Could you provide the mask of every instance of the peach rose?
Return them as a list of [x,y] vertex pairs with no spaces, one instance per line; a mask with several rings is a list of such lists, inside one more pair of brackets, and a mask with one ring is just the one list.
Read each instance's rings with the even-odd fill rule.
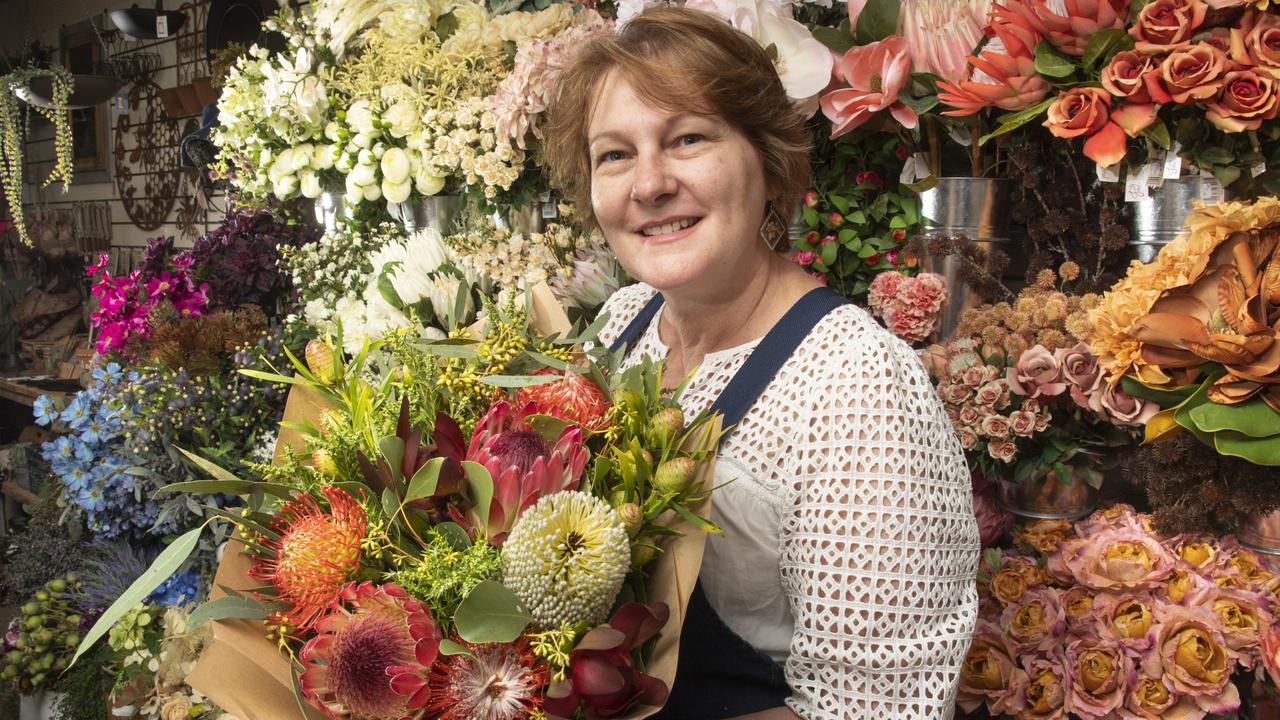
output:
[[1119,426],[1136,427],[1144,426],[1148,420],[1160,411],[1160,407],[1153,401],[1134,397],[1125,392],[1119,385],[1113,385],[1102,381],[1095,389],[1094,393],[1088,399],[1089,407],[1103,420]]
[[1244,589],[1222,588],[1210,585],[1196,590],[1188,599],[1187,605],[1207,608],[1219,617],[1224,640],[1231,654],[1240,665],[1247,669],[1251,668],[1263,634],[1273,623],[1272,615],[1266,607],[1267,603],[1259,593]]
[[1136,104],[1169,102],[1170,97],[1161,85],[1157,59],[1134,51],[1123,51],[1116,54],[1102,72],[1101,81],[1104,88],[1114,96]]
[[974,393],[973,389],[961,383],[947,381],[939,385],[938,391],[944,402],[954,405],[962,405],[968,402]]
[[957,703],[966,712],[972,712],[985,702],[991,714],[1015,714],[1023,708],[1028,674],[1015,662],[1016,650],[998,626],[985,620],[978,620],[972,643],[963,661],[960,673]]
[[1277,78],[1269,74],[1251,69],[1226,72],[1221,89],[1215,99],[1207,103],[1206,117],[1217,127],[1225,132],[1234,133],[1258,129],[1264,121],[1272,119],[1276,116],[1280,101],[1277,92]]
[[1018,601],[1028,589],[1027,577],[1015,567],[1005,566],[992,579],[990,583],[991,594],[1007,606]]
[[1049,107],[1044,125],[1055,136],[1061,138],[1072,138],[1082,136],[1090,136],[1102,129],[1108,120],[1111,97],[1107,92],[1099,88],[1082,87],[1070,89],[1060,94]]
[[1136,51],[1147,54],[1160,54],[1187,47],[1196,29],[1203,23],[1208,8],[1202,0],[1155,0],[1144,7],[1139,13],[1129,34],[1136,39]]
[[976,433],[971,428],[962,428],[957,432],[963,449],[967,450],[971,450],[975,449],[980,439]]
[[1068,631],[1078,637],[1088,637],[1097,635],[1097,623],[1094,618],[1093,609],[1097,599],[1093,593],[1087,588],[1077,585],[1066,590],[1061,597],[1061,603],[1067,623]]
[[1022,437],[1030,437],[1036,433],[1036,415],[1025,411],[1015,411],[1009,415],[1009,429],[1015,436]]
[[1191,700],[1180,696],[1172,692],[1162,678],[1151,678],[1144,674],[1139,674],[1127,693],[1121,717],[1145,720],[1173,720],[1177,718],[1189,719],[1203,716],[1203,711],[1199,710]]
[[1007,629],[1010,639],[1020,653],[1045,652],[1058,645],[1066,629],[1066,621],[1064,611],[1059,601],[1059,591],[1043,586],[1027,590],[1018,601],[1007,606],[1000,619],[1000,625]]
[[975,394],[975,402],[980,405],[995,408],[1003,408],[1007,403],[1009,392],[1009,387],[1007,383],[1002,380],[998,379],[989,382],[978,388]]
[[1155,648],[1142,660],[1142,672],[1150,677],[1163,677],[1174,692],[1190,697],[1202,711],[1220,714],[1233,712],[1239,708],[1240,696],[1234,684],[1229,681],[1236,664],[1219,629],[1220,620],[1206,608],[1166,605],[1157,609],[1157,632]]
[[1017,454],[1017,449],[1015,444],[1012,440],[1004,439],[991,440],[988,444],[988,454],[993,458],[1005,463],[1011,463]]
[[1001,415],[993,414],[983,418],[979,426],[979,431],[984,435],[991,438],[1000,439],[1007,438],[1010,430],[1009,419]]
[[1066,669],[1069,677],[1069,704],[1073,713],[1083,718],[1094,720],[1105,717],[1120,707],[1124,700],[1128,677],[1133,669],[1133,662],[1114,640],[1083,638],[1068,644]]
[[1090,539],[1086,548],[1077,555],[1067,558],[1067,565],[1078,582],[1096,590],[1113,591],[1153,589],[1164,581],[1172,572],[1175,561],[1171,554],[1154,539],[1143,533],[1129,528],[1121,528],[1102,532]]
[[1223,84],[1230,61],[1222,51],[1204,43],[1170,53],[1162,62],[1160,68],[1161,78],[1173,101],[1184,104],[1205,100],[1217,95]]
[[1280,17],[1272,13],[1255,11],[1251,9],[1235,28],[1230,31],[1230,45],[1232,59],[1242,65],[1253,67],[1276,78],[1280,78]]
[[1065,392],[1067,386],[1062,377],[1060,364],[1053,354],[1042,345],[1036,345],[1021,354],[1015,367],[1007,369],[1006,380],[1012,391],[1020,395],[1036,398],[1043,396],[1056,396]]
[[1154,609],[1157,603],[1152,596],[1146,593],[1128,593],[1120,594],[1102,593],[1097,596],[1094,606],[1104,636],[1119,642],[1126,651],[1135,656],[1139,655],[1151,647],[1154,641]]
[[1066,717],[1066,706],[1068,682],[1060,650],[1045,656],[1023,656],[1023,666],[1029,676],[1025,694],[1025,708],[1018,717],[1023,720],[1061,720]]

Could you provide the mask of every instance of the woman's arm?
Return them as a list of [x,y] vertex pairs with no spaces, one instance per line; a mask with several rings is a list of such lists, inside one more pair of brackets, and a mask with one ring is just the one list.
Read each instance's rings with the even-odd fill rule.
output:
[[798,462],[793,509],[783,524],[782,573],[796,627],[785,672],[795,694],[788,704],[804,720],[941,720],[952,717],[958,671],[969,642],[978,607],[974,579],[979,547],[966,466],[961,451],[924,370],[910,348],[881,332],[861,332],[858,347],[848,349],[828,366],[826,379],[818,375],[807,403],[812,412],[797,444]]

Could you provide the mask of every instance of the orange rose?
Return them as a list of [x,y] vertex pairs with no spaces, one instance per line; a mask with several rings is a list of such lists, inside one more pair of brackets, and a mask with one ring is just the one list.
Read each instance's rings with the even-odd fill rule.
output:
[[1071,88],[1057,97],[1049,107],[1044,125],[1054,136],[1062,138],[1070,138],[1094,134],[1107,123],[1111,98],[1107,92],[1099,88]]
[[1104,88],[1114,96],[1136,104],[1169,102],[1170,97],[1161,85],[1157,59],[1132,51],[1124,51],[1116,54],[1102,72],[1101,81]]
[[1218,96],[1207,104],[1206,117],[1217,127],[1225,132],[1239,132],[1258,129],[1263,121],[1276,117],[1278,107],[1277,78],[1251,69],[1228,71]]
[[1194,32],[1203,22],[1208,6],[1201,0],[1155,0],[1144,7],[1139,13],[1129,34],[1135,38],[1137,51],[1147,54],[1160,54],[1187,47]]
[[1208,99],[1216,95],[1222,86],[1229,61],[1225,54],[1212,46],[1201,44],[1182,50],[1175,51],[1165,58],[1160,67],[1161,78],[1173,101],[1184,104]]
[[990,584],[991,594],[1006,605],[1017,602],[1029,587],[1026,576],[1015,567],[1006,567],[994,576]]
[[1253,67],[1274,77],[1280,78],[1280,17],[1270,13],[1261,13],[1251,9],[1236,28],[1231,29],[1230,39],[1231,57],[1239,64]]

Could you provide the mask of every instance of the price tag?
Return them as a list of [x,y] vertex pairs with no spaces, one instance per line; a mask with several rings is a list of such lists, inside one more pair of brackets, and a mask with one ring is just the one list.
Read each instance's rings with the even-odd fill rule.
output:
[[1205,204],[1216,204],[1222,202],[1225,196],[1223,185],[1212,175],[1208,178],[1202,178],[1200,198]]
[[541,217],[544,219],[556,219],[558,216],[558,208],[556,203],[547,201],[541,203]]
[[1149,160],[1146,166],[1147,182],[1149,187],[1157,188],[1162,186],[1164,180],[1162,172],[1165,156],[1157,151]]
[[1181,177],[1182,161],[1179,155],[1180,149],[1180,144],[1175,140],[1165,157],[1162,175],[1163,179],[1177,179]]
[[1121,163],[1117,163],[1107,166],[1097,165],[1097,177],[1100,182],[1109,183],[1119,182],[1120,176]]
[[156,33],[158,38],[166,38],[169,36],[168,17],[162,14],[157,14],[156,21]]
[[1251,168],[1251,177],[1256,178],[1267,172],[1267,166],[1265,160],[1258,160],[1260,161]]
[[1139,202],[1149,198],[1148,178],[1151,166],[1143,165],[1130,171],[1126,177],[1125,184],[1125,202]]
[[110,102],[110,109],[118,116],[123,116],[128,114],[129,110],[129,98],[128,93],[124,91],[120,91],[113,96]]

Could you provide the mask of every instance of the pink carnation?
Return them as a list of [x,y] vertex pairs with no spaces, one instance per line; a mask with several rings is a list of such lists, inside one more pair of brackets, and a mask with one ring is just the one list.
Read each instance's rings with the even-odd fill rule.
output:
[[868,303],[872,310],[883,319],[891,332],[909,342],[921,342],[937,330],[940,311],[946,299],[945,282],[941,276],[933,273],[925,273],[913,278],[909,278],[891,269],[876,276],[869,290]]
[[879,311],[896,298],[902,285],[910,279],[897,271],[883,271],[873,279],[868,292],[868,304],[873,311]]

